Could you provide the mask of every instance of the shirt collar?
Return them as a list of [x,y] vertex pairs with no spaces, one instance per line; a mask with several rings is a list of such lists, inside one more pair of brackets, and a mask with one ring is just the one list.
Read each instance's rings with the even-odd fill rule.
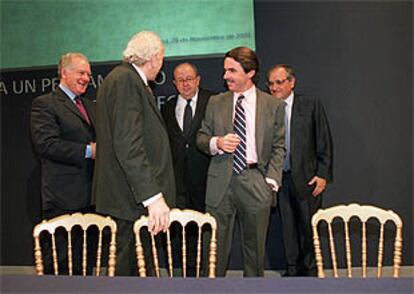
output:
[[250,100],[251,96],[252,98],[256,91],[256,88],[254,84],[252,87],[251,87],[247,90],[241,93],[235,92],[234,91],[233,97],[235,98],[234,101],[237,101],[237,98],[241,95],[243,95],[244,96],[246,100]]
[[[180,93],[178,96],[178,100],[177,102],[181,104],[187,104],[187,99],[183,98]],[[194,105],[197,101],[198,97],[198,93],[199,91],[198,89],[196,93],[191,99],[191,105]]]
[[62,84],[59,84],[59,87],[73,102],[74,100],[75,99],[77,95],[74,93],[68,88]]
[[136,65],[132,63],[131,64],[135,69],[138,73],[146,86],[148,86],[148,81],[146,76],[144,72]]
[[285,99],[285,103],[289,106],[292,106],[294,98],[294,92],[292,91],[289,96]]

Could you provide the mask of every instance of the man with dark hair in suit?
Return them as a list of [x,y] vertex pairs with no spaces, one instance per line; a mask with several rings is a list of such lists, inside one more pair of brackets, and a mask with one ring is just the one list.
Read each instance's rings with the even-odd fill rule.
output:
[[[59,62],[58,73],[60,80],[59,86],[54,92],[35,98],[32,104],[31,117],[31,131],[33,146],[41,161],[41,190],[43,218],[49,219],[61,215],[69,213],[94,211],[91,205],[91,189],[93,170],[93,161],[95,157],[95,119],[94,104],[89,100],[81,96],[87,89],[90,80],[91,70],[88,60],[82,53],[67,53],[62,56]],[[45,272],[50,274],[51,268],[50,248],[46,248],[45,267]],[[80,238],[75,238],[76,242],[74,246],[75,255],[81,254],[81,246],[76,246]],[[58,248],[64,245],[64,237],[58,234],[57,239]],[[59,254],[59,264],[66,262],[67,256]],[[75,264],[75,273],[80,271],[80,264]],[[47,242],[46,247],[51,246]],[[74,258],[75,261],[82,258]],[[60,268],[66,268],[63,264]]]
[[143,31],[132,37],[123,53],[124,62],[112,70],[105,79],[98,92],[97,101],[97,151],[93,191],[93,197],[97,212],[112,216],[116,221],[118,226],[117,245],[117,260],[116,275],[137,275],[135,247],[135,238],[133,232],[133,222],[146,213],[149,217],[149,230],[154,236],[162,231],[166,231],[169,226],[169,219],[170,207],[175,205],[175,185],[172,160],[166,126],[159,110],[152,92],[148,85],[148,81],[154,81],[162,66],[165,49],[160,37],[153,32]]
[[283,103],[256,88],[259,70],[259,61],[254,51],[245,47],[238,47],[227,52],[224,59],[224,75],[229,91],[216,96],[212,96],[207,107],[205,118],[198,133],[197,142],[200,149],[212,156],[208,172],[206,199],[206,211],[212,214],[216,219],[218,224],[217,239],[217,276],[224,276],[227,269],[236,217],[240,224],[244,277],[264,276],[265,243],[273,194],[281,184],[283,161],[285,155],[284,138],[284,110]]
[[329,126],[323,105],[318,99],[295,94],[293,90],[296,80],[294,70],[287,64],[277,64],[268,71],[267,84],[272,95],[279,101],[285,101],[286,153],[282,182],[282,186],[278,193],[279,207],[281,218],[287,265],[285,276],[316,276],[316,269],[312,239],[311,220],[312,215],[321,207],[322,193],[325,189],[328,182],[332,180],[333,160],[333,145]]
[[[193,209],[201,212],[205,212],[205,195],[207,172],[210,159],[208,155],[200,151],[196,145],[196,135],[199,128],[204,117],[207,104],[212,93],[199,87],[201,78],[195,65],[186,61],[176,66],[173,73],[174,77],[173,81],[179,94],[164,105],[162,109],[162,113],[167,126],[170,142],[173,161],[176,184],[177,198],[177,207],[183,209]],[[189,224],[190,227],[187,236],[189,241],[187,245],[188,249],[188,276],[195,275],[197,234],[197,226],[194,224]]]

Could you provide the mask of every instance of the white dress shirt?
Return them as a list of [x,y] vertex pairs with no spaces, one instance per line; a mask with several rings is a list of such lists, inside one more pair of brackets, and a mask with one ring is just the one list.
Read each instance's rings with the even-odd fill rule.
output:
[[[187,105],[187,99],[184,98],[180,95],[178,95],[175,110],[175,114],[177,122],[181,130],[183,130],[183,122],[185,109]],[[197,92],[191,99],[190,106],[192,110],[192,117],[194,117],[196,109],[197,102],[198,96],[198,90]]]
[[245,97],[241,102],[243,107],[245,111],[246,119],[246,156],[247,164],[258,163],[256,145],[255,128],[257,99],[256,94],[256,88],[257,87],[253,86],[243,93],[238,93],[234,92],[233,97],[233,120],[234,122],[235,110],[236,104],[239,96],[242,95]]
[[[256,145],[255,128],[256,116],[257,96],[256,88],[254,85],[246,91],[242,93],[233,93],[233,120],[235,113],[235,107],[237,100],[240,95],[244,95],[245,98],[243,99],[242,104],[244,108],[246,116],[246,155],[247,163],[250,164],[257,163],[258,159]],[[218,136],[213,136],[210,141],[210,151],[212,155],[219,154],[223,154],[224,152],[217,148],[217,142]],[[265,180],[271,187],[273,191],[278,191],[278,186],[276,180],[266,177]]]

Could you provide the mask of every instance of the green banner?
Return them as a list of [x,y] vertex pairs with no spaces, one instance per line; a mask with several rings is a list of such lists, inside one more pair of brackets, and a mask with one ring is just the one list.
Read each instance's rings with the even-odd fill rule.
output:
[[255,42],[253,0],[61,0],[1,0],[1,69],[55,65],[62,54],[71,51],[78,51],[83,53],[93,62],[120,60],[124,49],[131,36],[140,30],[151,30],[157,32],[166,44],[166,57],[221,54],[237,46],[247,46],[255,50]]

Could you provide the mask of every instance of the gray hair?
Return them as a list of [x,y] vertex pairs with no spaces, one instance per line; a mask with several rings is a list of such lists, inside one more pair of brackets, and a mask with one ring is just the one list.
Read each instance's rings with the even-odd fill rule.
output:
[[268,70],[267,75],[267,79],[269,79],[270,74],[275,70],[281,68],[285,69],[287,76],[287,78],[290,82],[294,77],[296,80],[296,74],[292,66],[288,64],[276,64]]
[[133,63],[138,66],[143,64],[147,62],[154,56],[158,54],[162,51],[164,47],[162,42],[160,38],[156,33],[149,31],[143,31],[136,34],[132,37],[128,43],[126,48],[123,52],[123,58],[125,62]]
[[73,59],[77,57],[82,59],[89,63],[88,59],[84,54],[77,52],[70,52],[63,55],[62,55],[58,63],[58,68],[57,70],[59,78],[61,78],[61,70],[64,68],[68,68],[72,66],[72,63]]

